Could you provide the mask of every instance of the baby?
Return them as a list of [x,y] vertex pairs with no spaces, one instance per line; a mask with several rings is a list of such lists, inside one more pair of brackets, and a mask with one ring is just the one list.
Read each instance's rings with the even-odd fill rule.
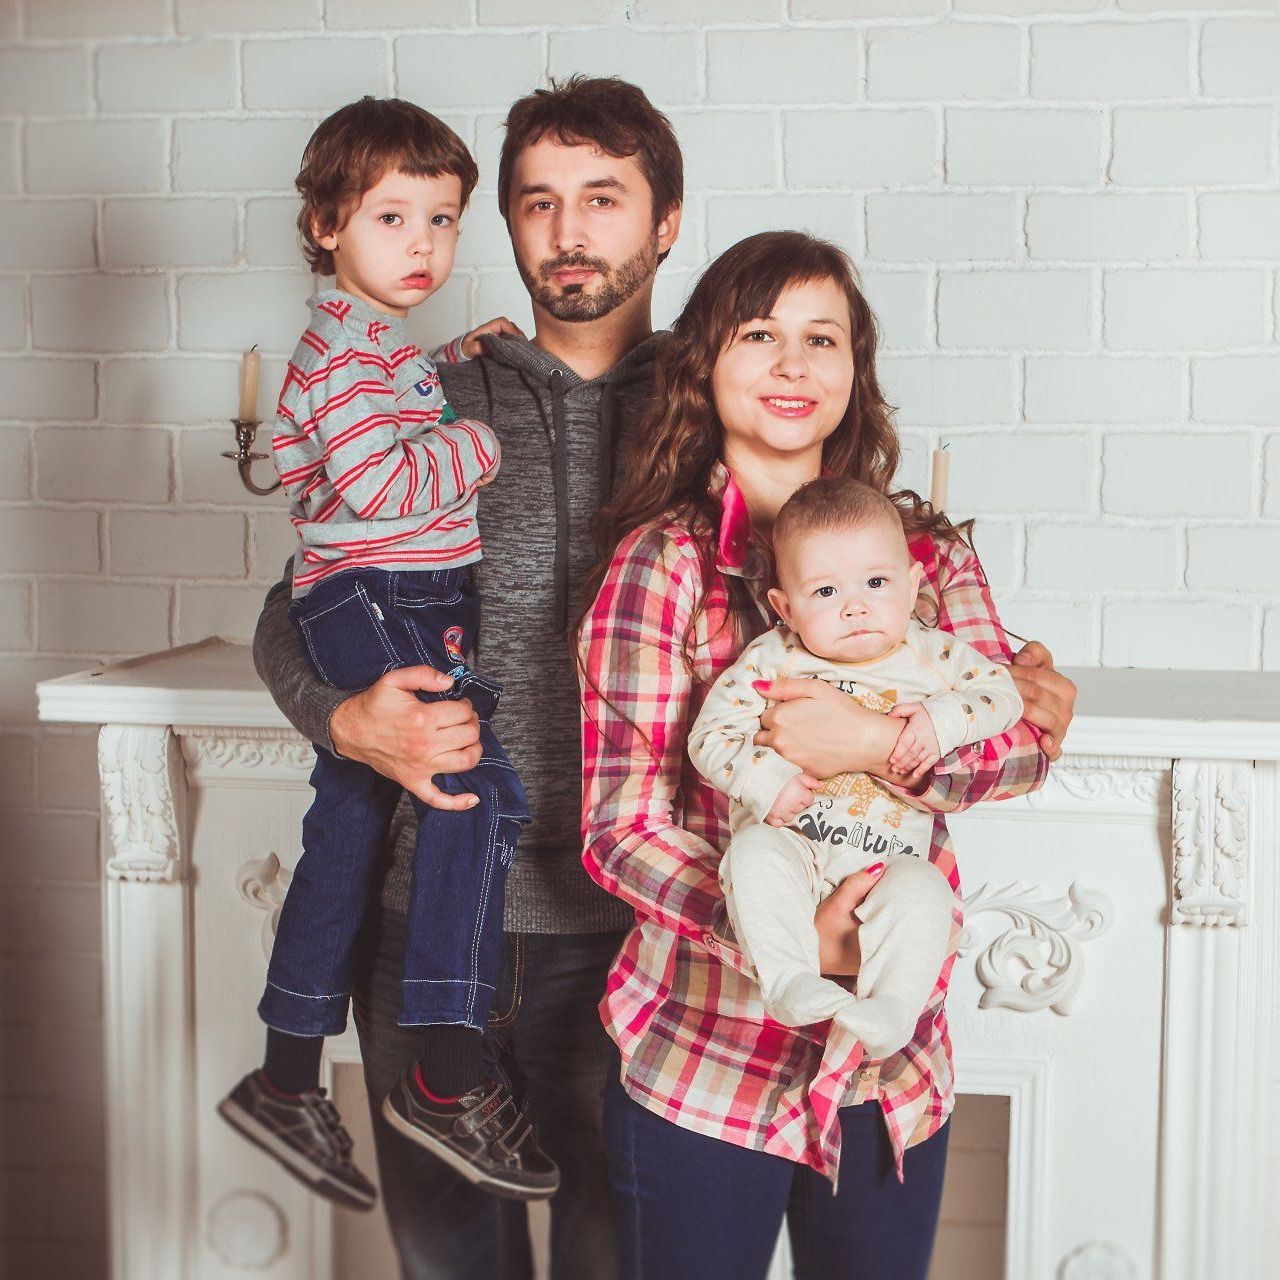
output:
[[[780,510],[773,532],[778,585],[768,595],[783,624],[755,640],[715,683],[691,731],[689,753],[698,770],[729,797],[732,840],[719,869],[730,918],[744,952],[754,966],[768,1015],[790,1027],[832,1019],[861,1042],[869,1058],[884,1058],[907,1044],[933,990],[948,949],[954,900],[950,884],[929,860],[932,814],[915,809],[867,773],[815,780],[772,750],[753,743],[767,703],[754,684],[794,676],[830,681],[865,707],[905,720],[889,766],[904,775],[929,766],[961,745],[980,742],[1008,730],[1022,715],[1022,701],[1007,670],[948,633],[924,627],[911,617],[923,571],[909,553],[899,512],[887,497],[852,479],[828,477],[803,485]],[[842,880],[878,861],[886,869],[859,909],[861,962],[855,994],[821,975],[814,909]]]

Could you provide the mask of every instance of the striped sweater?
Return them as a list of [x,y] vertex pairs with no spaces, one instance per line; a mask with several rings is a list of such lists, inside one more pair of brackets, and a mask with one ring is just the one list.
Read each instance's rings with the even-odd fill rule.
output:
[[[435,363],[407,337],[404,319],[379,312],[347,293],[328,289],[309,298],[311,318],[290,361],[280,395],[272,447],[275,464],[291,503],[291,518],[301,540],[294,559],[294,598],[305,595],[318,581],[344,569],[426,570],[460,566],[482,558],[476,514],[476,488],[498,463],[497,442],[488,425],[472,420],[459,420],[445,399]],[[446,360],[462,359],[457,341],[431,354]]]

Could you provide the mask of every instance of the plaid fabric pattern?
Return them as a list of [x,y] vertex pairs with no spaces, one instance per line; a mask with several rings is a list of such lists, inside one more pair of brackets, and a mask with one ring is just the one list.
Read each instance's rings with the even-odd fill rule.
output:
[[[712,682],[736,659],[744,640],[728,622],[730,577],[742,579],[756,604],[755,635],[770,625],[763,597],[771,575],[767,551],[751,535],[741,494],[721,467],[722,516],[717,559],[704,610],[684,643],[704,575],[689,531],[673,524],[640,529],[621,543],[583,629],[579,647],[583,666],[584,865],[597,883],[635,908],[636,923],[613,965],[600,1009],[605,1025],[621,1051],[624,1088],[643,1106],[688,1129],[809,1165],[835,1181],[839,1157],[838,1107],[873,1100],[880,1102],[901,1172],[903,1151],[939,1130],[953,1106],[952,1058],[944,1004],[962,919],[960,883],[944,814],[1033,791],[1043,782],[1049,765],[1026,721],[990,741],[961,748],[938,763],[915,802],[935,812],[929,857],[947,877],[957,895],[951,951],[910,1044],[884,1061],[863,1061],[860,1047],[841,1036],[827,1037],[827,1023],[796,1031],[769,1020],[727,920],[716,870],[729,836],[727,799],[698,775],[687,756],[686,735]],[[968,547],[922,538],[910,548],[925,568],[917,614],[965,640],[985,656],[1007,662],[1012,655],[979,563]]]

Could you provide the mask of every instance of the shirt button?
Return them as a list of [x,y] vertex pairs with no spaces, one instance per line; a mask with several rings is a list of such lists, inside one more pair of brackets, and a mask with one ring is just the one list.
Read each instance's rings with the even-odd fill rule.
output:
[[860,1075],[863,1080],[868,1080],[873,1078],[877,1074],[874,1068],[866,1067],[860,1071]]

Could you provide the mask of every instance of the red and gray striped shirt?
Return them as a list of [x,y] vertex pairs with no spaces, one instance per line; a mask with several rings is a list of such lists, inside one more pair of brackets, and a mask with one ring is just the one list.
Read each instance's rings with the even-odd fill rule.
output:
[[457,567],[482,558],[476,512],[478,483],[497,465],[498,447],[492,430],[482,422],[458,419],[444,397],[434,358],[452,362],[463,358],[459,339],[427,355],[407,337],[404,319],[382,313],[344,291],[325,290],[309,298],[310,320],[290,361],[280,395],[272,445],[274,461],[292,505],[290,516],[301,541],[294,559],[294,597],[304,596],[318,581],[344,569],[424,570]]

